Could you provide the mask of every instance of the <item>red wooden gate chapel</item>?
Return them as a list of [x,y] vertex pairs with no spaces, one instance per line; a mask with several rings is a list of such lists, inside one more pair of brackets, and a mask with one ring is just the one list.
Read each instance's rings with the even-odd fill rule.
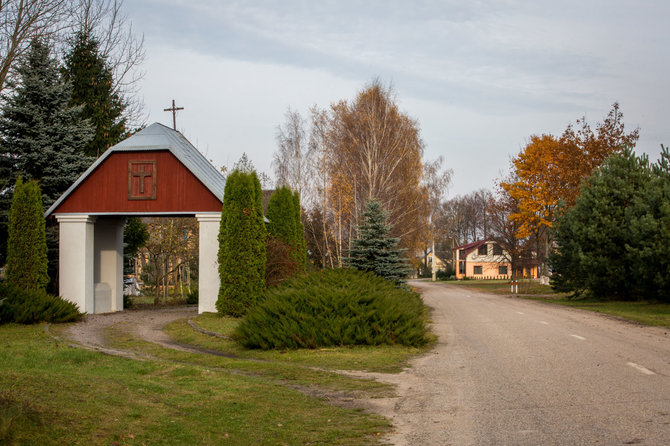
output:
[[199,312],[214,311],[219,285],[217,261],[218,235],[225,179],[217,169],[180,133],[158,123],[154,123],[106,151],[47,211],[46,216],[54,216],[59,224],[60,241],[59,268],[59,294],[77,304],[82,312],[95,313],[119,311],[123,309],[123,228],[126,216],[195,216],[199,225]]

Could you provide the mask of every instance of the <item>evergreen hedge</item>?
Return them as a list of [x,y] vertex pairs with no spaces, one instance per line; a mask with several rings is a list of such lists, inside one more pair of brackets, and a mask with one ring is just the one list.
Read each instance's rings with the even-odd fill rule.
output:
[[246,348],[278,349],[313,348],[329,346],[336,346],[396,344],[410,346],[419,346],[426,343],[426,309],[418,293],[398,287],[393,283],[374,274],[347,269],[316,272],[286,281],[266,291],[265,300],[252,308],[236,328],[235,336]]
[[218,255],[220,282],[220,290],[216,305],[218,313],[222,315],[241,316],[245,314],[248,308],[260,299],[265,288],[266,240],[266,231],[263,219],[261,186],[255,172],[248,173],[235,170],[228,176],[224,192],[222,215],[219,236],[219,250]]
[[41,322],[50,322],[54,323],[73,322],[80,320],[83,315],[73,303],[56,296],[51,295],[42,290],[26,290],[17,288],[7,284],[0,283],[0,323],[13,323],[30,324]]
[[43,212],[41,191],[37,181],[33,180],[24,183],[20,176],[16,182],[9,215],[6,276],[9,284],[17,288],[28,290],[44,290],[49,282],[45,222]]

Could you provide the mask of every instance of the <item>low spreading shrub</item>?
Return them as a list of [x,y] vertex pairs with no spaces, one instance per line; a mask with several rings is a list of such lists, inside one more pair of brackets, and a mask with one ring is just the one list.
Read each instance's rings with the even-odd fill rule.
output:
[[316,272],[286,281],[266,291],[264,300],[252,308],[236,328],[235,336],[238,341],[248,348],[274,349],[295,348],[312,348],[330,346],[398,344],[408,346],[419,346],[427,343],[426,320],[426,308],[417,292],[397,287],[394,283],[371,273],[345,269]]
[[23,290],[4,284],[0,284],[0,323],[7,323],[11,322],[25,324],[29,324],[41,322],[51,322],[55,323],[68,322],[72,322],[80,320],[83,315],[78,310],[76,305],[59,297],[48,294],[40,290],[33,290],[29,291]]

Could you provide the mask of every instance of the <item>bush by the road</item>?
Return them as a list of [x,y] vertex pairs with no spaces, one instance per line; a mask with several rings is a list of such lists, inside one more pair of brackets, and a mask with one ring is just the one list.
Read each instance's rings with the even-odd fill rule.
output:
[[408,346],[419,346],[426,343],[426,309],[419,295],[405,287],[398,287],[393,283],[374,274],[348,269],[338,269],[312,273],[305,276],[289,280],[278,286],[267,290],[265,300],[250,310],[234,332],[236,337],[245,347],[266,349],[301,348],[314,348],[328,346],[397,344]]

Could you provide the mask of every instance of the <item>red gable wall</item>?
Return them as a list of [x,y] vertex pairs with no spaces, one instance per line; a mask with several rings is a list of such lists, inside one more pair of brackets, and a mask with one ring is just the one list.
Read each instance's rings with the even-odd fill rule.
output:
[[[169,151],[160,151],[152,152],[142,151],[140,152],[116,152],[112,154],[85,179],[52,213],[150,213],[221,212],[222,202],[208,189]],[[156,189],[156,199],[129,200],[129,161],[155,161]],[[147,187],[152,182],[147,178]]]

